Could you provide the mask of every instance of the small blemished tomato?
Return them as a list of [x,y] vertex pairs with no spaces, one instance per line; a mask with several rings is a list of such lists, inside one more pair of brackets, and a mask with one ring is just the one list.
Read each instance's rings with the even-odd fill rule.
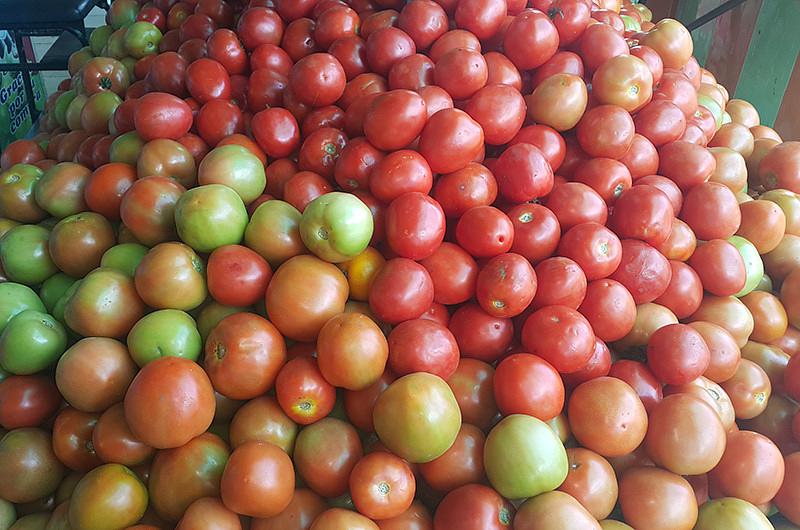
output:
[[366,249],[373,234],[373,219],[370,209],[355,195],[339,192],[331,192],[316,198],[306,206],[300,224],[300,234],[307,247],[316,255],[326,261],[337,263],[347,261],[357,256]]

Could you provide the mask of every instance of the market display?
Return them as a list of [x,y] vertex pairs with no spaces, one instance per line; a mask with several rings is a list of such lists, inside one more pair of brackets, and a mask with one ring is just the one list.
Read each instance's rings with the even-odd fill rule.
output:
[[761,123],[756,107],[731,95],[694,59],[691,34],[676,20],[654,21],[647,6],[621,0],[116,0],[87,47],[70,56],[70,75],[47,100],[36,138],[13,141],[0,155],[0,530],[623,530],[787,530],[800,528],[800,147]]

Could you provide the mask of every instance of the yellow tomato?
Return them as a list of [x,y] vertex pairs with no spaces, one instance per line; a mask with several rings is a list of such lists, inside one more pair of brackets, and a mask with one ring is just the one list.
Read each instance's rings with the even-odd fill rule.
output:
[[348,278],[350,293],[350,298],[359,301],[367,301],[370,287],[374,278],[385,262],[384,258],[377,250],[372,247],[367,247],[363,252],[351,260],[338,265]]

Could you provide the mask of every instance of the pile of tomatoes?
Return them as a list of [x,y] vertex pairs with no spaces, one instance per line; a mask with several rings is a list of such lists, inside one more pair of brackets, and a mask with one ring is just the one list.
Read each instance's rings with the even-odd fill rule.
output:
[[647,7],[623,0],[116,0],[89,45],[70,57],[70,76],[47,101],[38,137],[9,144],[0,159],[0,530],[377,530],[752,530],[800,528],[800,144],[782,140],[746,101],[735,99],[694,59],[690,33],[675,19],[653,23]]

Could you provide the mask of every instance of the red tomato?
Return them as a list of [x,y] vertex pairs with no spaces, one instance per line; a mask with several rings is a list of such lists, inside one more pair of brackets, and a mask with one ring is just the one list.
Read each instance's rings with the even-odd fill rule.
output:
[[224,66],[226,70],[230,75],[247,73],[248,65],[248,58],[245,50],[235,33],[228,29],[218,29],[207,39],[208,55],[209,58],[217,61]]
[[349,81],[359,75],[368,71],[366,60],[366,43],[364,39],[356,35],[350,35],[338,39],[332,43],[328,50],[330,54],[337,58],[345,72],[346,78]]
[[510,250],[514,237],[514,230],[512,221],[500,210],[491,206],[477,206],[464,213],[459,220],[456,229],[456,238],[460,246],[475,257],[491,257],[501,254]]
[[389,365],[393,373],[399,376],[421,371],[432,373],[444,379],[449,378],[455,371],[458,364],[459,350],[454,336],[445,326],[426,319],[416,319],[403,322],[393,329],[388,338],[389,348]]
[[416,483],[413,472],[406,461],[390,453],[382,451],[377,451],[366,455],[355,464],[349,479],[349,489],[356,509],[366,516],[372,519],[385,519],[399,516],[411,506],[416,490]]
[[619,340],[629,333],[634,326],[636,317],[636,306],[633,298],[629,291],[620,283],[611,279],[594,280],[587,286],[586,295],[578,309],[580,313],[584,315],[590,323],[597,337],[608,342]]
[[708,180],[716,167],[716,160],[711,152],[703,147],[684,141],[677,141],[662,146],[659,150],[659,174],[671,179],[685,192],[695,186]]
[[515,510],[513,505],[491,488],[480,484],[469,484],[451,491],[438,506],[434,518],[434,530],[443,530],[455,528],[462,530],[509,530],[512,526]]
[[701,334],[692,327],[682,324],[672,324],[660,328],[651,335],[647,348],[648,365],[653,372],[663,383],[671,385],[683,385],[701,376],[708,367],[710,360],[710,352]]
[[596,337],[593,353],[586,365],[578,371],[562,375],[563,383],[569,388],[574,388],[583,383],[592,379],[608,375],[612,365],[611,354],[609,349],[605,343]]
[[647,175],[652,175],[657,172],[659,165],[659,160],[658,153],[654,145],[646,138],[640,134],[636,133],[630,148],[619,160],[629,169],[631,176],[634,181]]
[[461,169],[480,156],[483,148],[484,136],[480,125],[465,112],[454,108],[440,110],[429,119],[420,136],[419,145],[419,153],[424,156],[433,171],[437,173],[450,173]]
[[427,161],[420,154],[415,151],[404,149],[389,154],[377,161],[368,178],[370,192],[378,199],[387,203],[391,202],[405,193],[416,192],[427,194],[431,189],[433,181],[433,175]]
[[377,274],[370,289],[369,300],[370,308],[380,320],[391,324],[395,324],[412,319],[417,318],[429,308],[433,302],[434,290],[433,283],[429,274],[422,265],[406,258],[395,258],[387,261]]
[[192,124],[192,112],[188,104],[173,95],[159,92],[153,92],[138,98],[134,115],[134,122],[136,131],[143,140],[148,141],[160,138],[179,139],[188,132]]
[[514,227],[514,239],[512,244],[511,251],[523,256],[535,264],[546,258],[550,257],[555,251],[559,243],[561,229],[557,217],[547,208],[541,205],[533,203],[527,203],[513,207],[507,213]]
[[288,110],[280,108],[270,108],[256,113],[252,118],[250,125],[254,137],[260,148],[272,158],[285,158],[292,154],[300,145],[300,130],[296,119]]
[[335,164],[334,171],[334,178],[339,186],[346,191],[350,191],[358,189],[366,190],[370,189],[369,185],[372,172],[377,165],[385,156],[383,152],[377,149],[364,137],[358,137],[351,140],[346,144]]
[[334,407],[336,393],[334,387],[326,381],[319,369],[316,360],[311,357],[298,357],[287,362],[280,370],[275,381],[275,394],[279,404],[284,413],[295,422],[302,425],[309,425],[327,416]]
[[637,305],[653,301],[665,292],[671,280],[671,268],[667,259],[653,247],[641,241],[630,239],[626,239],[621,242],[621,260],[618,268],[610,277],[625,286],[631,293]]
[[668,196],[655,186],[637,185],[623,193],[615,204],[611,218],[610,225],[618,236],[625,238],[632,238],[639,239],[653,246],[658,247],[666,241],[671,231],[674,214],[673,205]]
[[[519,353],[508,357],[498,364],[495,374],[494,385],[494,392],[495,400],[500,411],[504,415],[517,414],[525,414],[536,417],[546,422],[561,413],[564,403],[564,386],[560,376],[554,367],[538,356],[525,353]],[[536,381],[536,385],[531,385],[530,381]]]
[[270,68],[262,68],[251,73],[248,80],[246,100],[248,108],[255,113],[271,107],[279,106],[282,102],[284,93],[288,84],[288,77]]
[[615,159],[619,159],[624,156],[632,145],[635,132],[634,122],[629,113],[619,106],[613,105],[601,105],[586,111],[577,126],[577,137],[581,148],[593,157],[605,157]]
[[681,212],[681,217],[701,240],[728,239],[738,231],[742,218],[737,198],[728,186],[715,182],[703,182],[693,187],[686,193]]
[[266,43],[275,45],[279,45],[284,32],[284,23],[276,12],[271,9],[263,7],[252,7],[243,11],[236,25],[236,32],[247,50],[254,50],[259,46]]
[[196,127],[199,134],[207,144],[213,147],[225,138],[244,131],[244,120],[241,110],[232,102],[220,99],[215,99],[208,102],[202,106],[196,117]]
[[527,319],[522,330],[522,343],[526,350],[541,357],[550,363],[561,373],[569,373],[581,369],[589,360],[594,352],[595,336],[588,321],[578,312],[565,306],[547,306],[532,313]]
[[[416,46],[414,40],[403,30],[391,27],[382,27],[372,32],[367,36],[366,49],[367,62],[371,70],[379,75],[386,76],[397,61],[416,53]],[[435,61],[434,57],[430,58]]]
[[198,103],[202,105],[214,99],[229,99],[231,96],[231,85],[230,76],[222,64],[212,59],[202,58],[190,63],[186,71],[186,82],[187,88],[190,94]]
[[580,182],[565,182],[554,186],[545,203],[548,209],[556,216],[562,231],[567,231],[578,224],[593,222],[600,224],[605,224],[608,216],[608,207],[602,196],[589,186]]
[[744,288],[747,276],[744,259],[735,246],[726,240],[714,239],[699,246],[689,260],[689,265],[695,270],[701,281],[704,289],[717,296],[729,296],[737,293]]
[[559,34],[555,25],[544,13],[534,10],[526,10],[516,16],[506,31],[503,42],[505,52],[509,59],[521,70],[528,70],[541,66],[556,53],[559,43]]
[[293,94],[299,102],[316,107],[321,107],[334,104],[343,94],[346,82],[346,75],[339,61],[332,55],[325,53],[315,53],[302,58],[292,67],[289,76],[289,84]]
[[497,184],[494,175],[483,165],[476,163],[469,163],[467,166],[457,171],[439,176],[431,194],[439,203],[447,217],[457,218],[470,209],[477,206],[488,206],[494,202],[497,196]]
[[298,157],[298,165],[301,170],[316,172],[327,179],[332,179],[336,161],[347,142],[347,137],[342,131],[329,127],[324,127],[315,131],[303,140]]
[[494,362],[509,348],[514,335],[514,326],[510,319],[491,316],[483,311],[478,305],[470,303],[459,308],[451,317],[449,327],[456,339],[462,356],[481,360],[487,362]]
[[[427,119],[426,105],[421,96],[415,92],[408,90],[392,90],[379,95],[373,99],[371,105],[364,118],[363,125],[365,135],[372,145],[381,150],[388,151],[401,149],[412,143],[422,131]],[[392,123],[392,127],[387,127],[388,123]]]
[[645,363],[626,359],[622,359],[613,363],[609,371],[608,376],[623,380],[635,390],[642,402],[645,408],[648,412],[658,403],[663,399],[663,392],[662,385]]
[[610,205],[615,204],[617,200],[632,184],[632,179],[630,171],[622,162],[606,158],[593,158],[578,166],[573,177],[575,181],[584,183],[593,189]]
[[587,26],[578,43],[578,52],[583,59],[584,64],[589,72],[593,72],[609,59],[621,55],[628,55],[630,52],[626,41],[614,28],[607,24],[600,23]]
[[130,165],[123,163],[110,163],[97,168],[88,179],[84,192],[84,197],[87,205],[91,210],[101,214],[109,220],[116,220],[120,218],[120,209],[122,198],[136,179],[136,170]]
[[480,52],[462,48],[457,48],[449,51],[441,56],[435,63],[434,76],[437,85],[444,89],[454,100],[462,100],[470,98],[479,90],[485,86],[488,78],[488,70],[486,62]]
[[267,69],[272,70],[288,78],[289,73],[294,62],[285,51],[277,45],[269,43],[264,43],[255,48],[251,53],[249,59],[250,65],[250,69],[254,72],[260,69]]
[[36,427],[49,418],[58,410],[62,400],[57,387],[50,378],[36,375],[17,375],[8,377],[0,382],[0,425],[5,429],[11,430],[28,427]]
[[496,178],[500,196],[506,200],[513,203],[527,202],[546,195],[553,189],[553,172],[544,155],[538,148],[531,144],[525,143],[517,143],[507,148],[500,156],[492,168]]
[[412,0],[403,7],[397,19],[397,26],[409,35],[419,50],[428,49],[434,41],[448,30],[448,17],[444,9],[437,3],[425,0]]
[[209,257],[206,270],[209,292],[216,301],[224,305],[239,307],[244,307],[253,305],[263,297],[272,274],[270,266],[260,255],[246,247],[239,245],[225,245],[214,250]]
[[584,272],[574,261],[568,258],[556,256],[544,260],[537,265],[535,270],[538,283],[538,287],[531,306],[533,310],[552,305],[560,305],[575,309],[580,306],[586,294],[587,282]]
[[593,222],[578,224],[562,235],[558,249],[558,253],[575,261],[585,273],[587,280],[591,281],[607,277],[616,271],[620,265],[622,258],[622,246],[618,237],[604,226]]
[[505,253],[492,258],[481,270],[477,277],[476,292],[476,299],[483,309],[490,315],[509,318],[519,315],[529,306],[537,290],[537,276],[529,261],[521,255],[512,253]]

